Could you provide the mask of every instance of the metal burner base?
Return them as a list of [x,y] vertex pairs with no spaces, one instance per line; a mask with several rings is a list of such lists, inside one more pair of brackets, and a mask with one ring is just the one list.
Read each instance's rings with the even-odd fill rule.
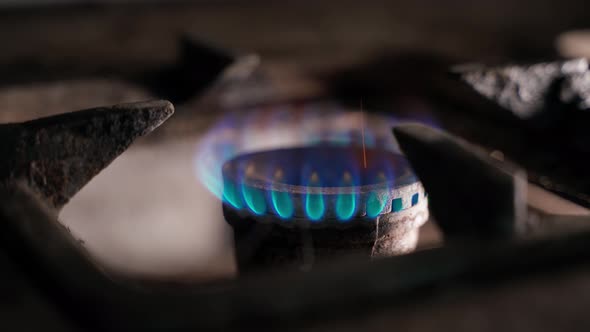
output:
[[312,227],[308,224],[302,224],[295,221],[286,221],[270,215],[262,216],[254,215],[245,210],[238,210],[226,204],[223,208],[225,219],[234,228],[235,250],[239,272],[242,273],[263,268],[282,266],[305,270],[310,268],[314,265],[338,256],[356,254],[369,258],[404,254],[414,250],[417,244],[419,228],[428,218],[428,202],[426,198],[420,203],[402,211],[383,214],[376,219],[360,218],[353,219],[339,227]]

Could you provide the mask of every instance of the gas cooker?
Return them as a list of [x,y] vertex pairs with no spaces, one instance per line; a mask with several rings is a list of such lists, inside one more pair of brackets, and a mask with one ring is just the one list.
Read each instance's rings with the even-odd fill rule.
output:
[[[260,38],[230,46],[253,52],[232,52],[210,46],[201,36],[220,41],[243,40],[276,21],[263,19],[280,9],[259,4],[242,12],[246,18],[262,18],[247,31],[226,35],[212,23],[195,24],[194,17],[234,21],[241,16],[228,5],[99,6],[99,12],[82,7],[9,10],[0,26],[22,26],[31,21],[49,34],[45,41],[23,29],[19,33],[24,41],[0,56],[0,95],[4,162],[0,163],[0,218],[4,224],[1,256],[7,295],[1,306],[12,309],[2,319],[8,327],[80,331],[91,330],[205,329],[246,330],[254,328],[340,330],[391,329],[426,331],[445,328],[458,330],[582,328],[589,324],[584,311],[589,208],[585,120],[590,77],[585,59],[536,61],[536,55],[558,58],[544,48],[567,21],[583,14],[578,9],[554,18],[554,25],[523,17],[523,36],[535,35],[539,44],[524,40],[510,43],[499,26],[481,21],[452,48],[453,34],[465,21],[449,23],[448,30],[439,31],[440,46],[422,35],[419,44],[391,52],[409,36],[395,31],[376,35],[374,26],[391,27],[392,21],[380,14],[402,9],[422,23],[400,21],[396,27],[412,27],[418,32],[439,21],[411,5],[372,3],[362,7],[344,2],[331,21],[341,29],[351,21],[345,13],[358,12],[363,38],[356,40],[349,30],[331,36],[329,27],[323,32],[329,43],[321,47],[304,38],[295,46],[301,28],[278,29],[293,37],[286,41],[265,29],[272,43]],[[410,173],[389,170],[381,155],[400,157]],[[310,20],[321,22],[323,10],[312,15],[304,3],[290,6],[291,11],[310,14]],[[540,3],[534,17],[556,16],[550,5]],[[108,31],[113,26],[137,26],[127,37]],[[460,4],[441,10],[440,17],[450,17],[466,8]],[[380,56],[371,54],[387,35],[393,41]],[[529,7],[504,3],[516,17]],[[502,46],[490,57],[484,39]],[[497,65],[459,65],[472,58]],[[499,14],[482,3],[492,22]],[[344,160],[332,151],[354,151]],[[318,8],[332,9],[334,4],[321,2]],[[574,1],[562,6],[574,9],[581,5]],[[172,101],[139,102],[153,98]],[[178,35],[176,25],[189,33]]]

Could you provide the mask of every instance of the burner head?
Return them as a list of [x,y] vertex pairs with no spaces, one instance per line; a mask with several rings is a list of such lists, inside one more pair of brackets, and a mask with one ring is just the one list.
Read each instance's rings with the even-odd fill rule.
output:
[[368,222],[383,214],[400,212],[418,204],[425,199],[424,191],[404,157],[386,150],[369,149],[364,151],[358,147],[317,146],[265,151],[239,156],[227,162],[223,168],[224,190],[224,202],[236,209],[239,214],[250,215],[262,221],[277,222],[287,226],[303,225],[308,224],[313,227],[322,227],[332,223],[342,225],[358,222]]
[[[399,254],[412,250],[416,244],[418,227],[428,219],[427,199],[422,186],[402,155],[385,150],[335,146],[312,146],[259,152],[238,156],[223,165],[224,200],[224,214],[228,223],[234,227],[238,264],[251,260],[252,256],[242,260],[244,255],[253,255],[252,246],[264,262],[268,257],[260,251],[266,250],[272,256],[299,256],[291,251],[302,249],[302,233],[310,235],[316,255],[322,251],[332,253],[359,249],[367,250],[370,256]],[[261,227],[265,229],[264,235],[251,236],[260,232]]]

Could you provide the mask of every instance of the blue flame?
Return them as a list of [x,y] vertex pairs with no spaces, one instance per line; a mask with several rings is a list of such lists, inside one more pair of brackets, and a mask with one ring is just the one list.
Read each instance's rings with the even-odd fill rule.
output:
[[[286,220],[295,215],[293,197],[288,193],[271,190],[267,197],[261,189],[234,184],[242,182],[236,178],[234,183],[222,181],[221,167],[225,162],[239,155],[250,152],[298,146],[307,146],[325,143],[342,146],[361,146],[360,113],[348,111],[338,104],[322,102],[299,105],[288,104],[276,107],[235,110],[226,114],[218,121],[201,138],[193,160],[195,173],[202,184],[212,193],[229,205],[237,209],[247,209],[257,214],[271,212]],[[316,192],[303,195],[305,214],[312,220],[320,220],[332,209],[341,221],[349,220],[362,209],[358,205],[360,195],[342,191],[333,202]],[[366,147],[396,151],[397,147],[390,130],[392,126],[400,122],[415,119],[394,117],[390,115],[377,115],[365,112],[366,120],[365,135],[364,139]],[[366,202],[367,217],[375,217],[382,213],[388,201],[369,192]],[[417,103],[414,99],[395,107],[398,109],[417,109],[420,122],[435,124],[428,111],[428,105]],[[332,165],[326,164],[317,169],[323,182],[334,183],[343,173],[338,170],[330,171]],[[353,183],[360,181],[357,174],[353,173]],[[302,169],[300,175],[310,174]],[[302,185],[314,186],[313,182]],[[389,179],[391,174],[386,172]]]
[[[337,217],[342,221],[347,221],[352,218],[356,209],[357,193],[350,193],[342,192],[345,190],[341,190],[341,192],[337,196],[335,209]],[[352,174],[347,171],[343,174],[343,178],[341,183],[341,187],[345,188],[354,186]]]
[[289,194],[290,193],[285,192],[273,191],[271,193],[271,200],[275,211],[281,218],[287,219],[293,216],[294,212],[294,208],[292,199]]
[[240,194],[234,183],[230,181],[224,181],[223,196],[223,201],[230,204],[235,208],[238,209],[242,209],[243,207],[243,202],[241,198]]
[[336,202],[336,213],[338,218],[342,221],[347,221],[351,219],[355,212],[356,208],[356,194],[352,194],[350,193],[346,194],[342,193],[338,194]]
[[306,215],[310,220],[314,221],[318,221],[324,216],[325,210],[324,198],[322,194],[315,194],[307,193],[305,200],[305,207]]
[[[375,192],[370,192],[367,199],[367,204],[366,211],[368,217],[373,218],[377,216],[382,213],[386,206],[388,202],[389,197],[385,196],[380,196]],[[389,165],[385,165],[383,172],[379,172],[376,174],[377,180],[385,184],[389,190],[391,183],[391,179],[395,178],[394,172]]]
[[267,208],[265,199],[264,194],[260,189],[254,188],[244,185],[242,185],[242,192],[244,200],[251,211],[258,215],[264,214]]
[[373,218],[377,216],[382,212],[386,205],[387,201],[384,199],[380,199],[376,193],[375,192],[371,192],[368,197],[367,200],[367,205],[366,209],[367,215],[368,217]]
[[[325,212],[325,207],[324,198],[322,194],[308,192],[305,195],[305,210],[308,218],[313,221],[317,221],[321,219]],[[309,182],[308,186],[320,187],[322,184],[319,177],[318,173],[314,171],[309,176]]]

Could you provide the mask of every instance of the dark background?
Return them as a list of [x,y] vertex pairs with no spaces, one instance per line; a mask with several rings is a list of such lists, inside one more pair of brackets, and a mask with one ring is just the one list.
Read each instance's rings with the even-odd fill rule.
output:
[[[504,59],[525,60],[556,56],[554,45],[556,36],[566,30],[586,27],[590,18],[585,0],[557,1],[485,1],[451,0],[442,2],[433,0],[403,1],[303,1],[283,2],[271,1],[197,1],[172,4],[168,1],[114,1],[103,1],[60,1],[50,6],[51,1],[6,1],[0,16],[0,38],[3,42],[0,65],[5,66],[28,63],[55,69],[62,73],[99,71],[103,73],[140,70],[145,67],[172,62],[177,52],[177,38],[180,33],[188,32],[232,50],[258,51],[266,60],[296,62],[309,68],[325,70],[378,54],[408,50],[438,54],[462,60],[476,60],[499,61]],[[18,77],[2,74],[0,80]]]

